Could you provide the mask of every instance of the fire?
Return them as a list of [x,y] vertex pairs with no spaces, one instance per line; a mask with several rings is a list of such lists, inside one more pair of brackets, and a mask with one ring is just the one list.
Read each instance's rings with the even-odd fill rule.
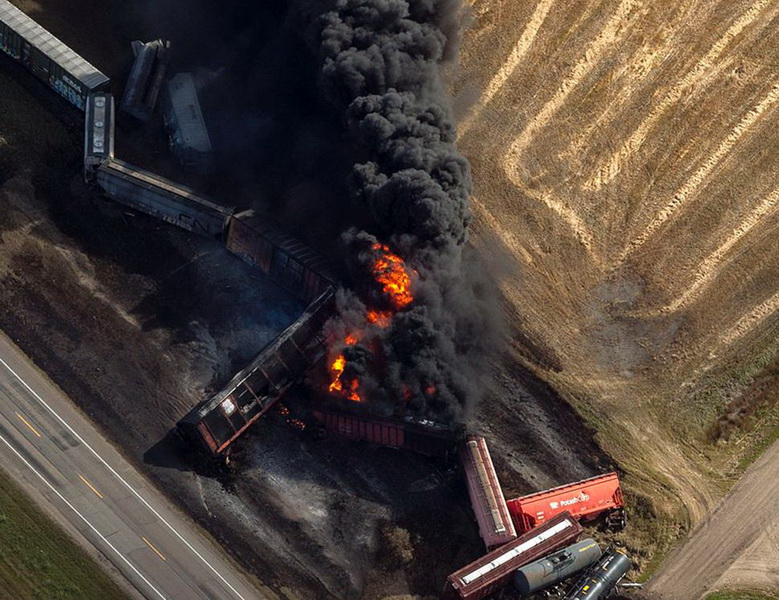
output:
[[333,379],[329,386],[329,392],[339,392],[343,391],[343,385],[341,379],[346,364],[346,360],[343,354],[340,354],[330,366],[330,370],[333,375]]
[[411,292],[411,277],[403,260],[391,252],[388,246],[377,243],[373,245],[373,250],[380,252],[380,256],[375,261],[372,268],[376,281],[381,284],[383,293],[389,298],[396,310],[402,309],[413,301],[413,296]]
[[[388,310],[367,309],[365,317],[367,323],[382,329],[388,328],[395,313],[409,305],[414,300],[411,289],[412,285],[412,277],[417,275],[416,271],[406,266],[402,258],[392,253],[387,245],[376,243],[371,248],[377,254],[370,269],[376,282],[381,285],[382,292],[392,308]],[[343,376],[347,363],[346,355],[341,351],[329,365],[329,371],[331,376],[328,392],[346,398],[354,402],[363,402],[359,392],[360,382],[358,378],[344,380]],[[360,342],[365,335],[369,335],[370,330],[349,332],[344,338],[344,346],[353,346]]]
[[346,360],[344,354],[339,354],[330,366],[330,371],[332,375],[332,380],[328,389],[332,393],[337,393],[342,395],[354,402],[361,402],[362,400],[358,392],[359,387],[359,383],[358,379],[354,378],[344,388],[344,384],[342,377],[346,364]]
[[393,313],[389,311],[381,311],[369,310],[366,315],[366,319],[369,323],[374,324],[381,328],[386,328],[388,327],[393,315]]

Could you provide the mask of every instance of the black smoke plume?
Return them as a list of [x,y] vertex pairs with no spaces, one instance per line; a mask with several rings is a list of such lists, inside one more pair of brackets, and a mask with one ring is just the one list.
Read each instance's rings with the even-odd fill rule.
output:
[[[488,368],[485,349],[496,341],[491,325],[496,321],[489,285],[481,280],[481,270],[470,268],[472,261],[467,244],[472,183],[468,161],[454,148],[456,132],[441,77],[441,63],[455,52],[459,4],[450,0],[341,0],[321,18],[321,83],[330,102],[342,112],[361,160],[354,168],[349,181],[354,209],[367,212],[373,219],[369,231],[347,230],[342,236],[355,284],[353,292],[342,291],[337,298],[341,316],[330,326],[334,332],[369,328],[368,343],[361,340],[352,373],[360,375],[361,388],[369,393],[368,403],[396,410],[403,406],[415,413],[441,419],[461,419],[479,397]],[[377,327],[355,322],[367,308],[377,308],[370,291],[371,274],[360,257],[360,249],[377,242],[388,244],[418,275],[414,283],[414,303],[396,313],[387,326]]]

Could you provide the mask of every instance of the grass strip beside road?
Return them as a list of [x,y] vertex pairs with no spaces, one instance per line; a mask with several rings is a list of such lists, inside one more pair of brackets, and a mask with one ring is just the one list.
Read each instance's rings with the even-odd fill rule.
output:
[[88,600],[123,599],[128,597],[70,536],[39,509],[30,497],[8,477],[4,471],[0,470],[0,600],[61,600],[69,599]]

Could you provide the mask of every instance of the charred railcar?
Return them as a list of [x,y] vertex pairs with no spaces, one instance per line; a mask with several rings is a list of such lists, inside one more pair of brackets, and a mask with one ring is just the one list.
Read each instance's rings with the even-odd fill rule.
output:
[[326,352],[325,339],[322,329],[324,323],[333,313],[333,289],[328,287],[306,310],[298,319],[272,342],[244,369],[235,375],[221,391],[189,412],[178,424],[179,431],[208,454],[216,456],[222,453],[251,425],[271,408],[293,384],[301,380],[311,367],[320,363]]
[[204,198],[191,189],[117,159],[103,161],[97,171],[97,182],[109,198],[134,209],[198,234],[213,238],[221,238],[226,224],[234,209],[218,205]]
[[325,408],[313,410],[313,415],[321,425],[326,433],[334,436],[356,441],[363,441],[389,447],[408,450],[431,456],[445,456],[451,453],[465,436],[465,427],[459,424],[442,424],[423,418],[411,416],[399,417],[384,417],[363,412],[356,406],[353,410]]
[[479,526],[480,533],[488,552],[518,537],[503,495],[485,439],[481,436],[469,435],[464,443],[460,446],[459,453],[465,476],[472,508]]
[[79,109],[84,110],[88,94],[107,89],[110,82],[109,78],[7,0],[0,0],[0,49],[28,69],[38,78]]
[[580,519],[586,520],[593,519],[606,512],[610,525],[617,529],[625,526],[624,501],[617,473],[613,472],[608,474],[595,477],[507,501],[507,505],[517,530],[521,532],[526,531],[559,513],[567,510]]
[[524,534],[505,545],[491,552],[449,576],[445,585],[443,596],[448,599],[473,600],[481,600],[498,591],[509,583],[515,570],[575,541],[582,531],[581,525],[567,511],[551,519],[542,525]]
[[320,295],[327,288],[333,286],[336,279],[328,262],[320,255],[299,240],[282,232],[259,217],[251,209],[232,216],[229,222],[226,246],[228,250],[259,269],[277,283],[308,303]]

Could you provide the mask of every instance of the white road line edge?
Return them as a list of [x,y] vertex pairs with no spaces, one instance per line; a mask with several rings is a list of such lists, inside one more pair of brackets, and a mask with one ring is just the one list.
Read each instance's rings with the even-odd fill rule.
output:
[[166,598],[132,563],[110,543],[77,509],[41,474],[14,448],[12,444],[0,434],[0,441],[6,444],[17,457],[39,478],[92,530],[148,585],[161,599],[166,600]]
[[120,481],[158,518],[185,544],[190,551],[196,556],[241,600],[246,600],[195,548],[166,520],[122,477],[57,413],[10,367],[7,362],[0,358],[0,363],[20,381],[40,403],[76,437],[116,478]]

